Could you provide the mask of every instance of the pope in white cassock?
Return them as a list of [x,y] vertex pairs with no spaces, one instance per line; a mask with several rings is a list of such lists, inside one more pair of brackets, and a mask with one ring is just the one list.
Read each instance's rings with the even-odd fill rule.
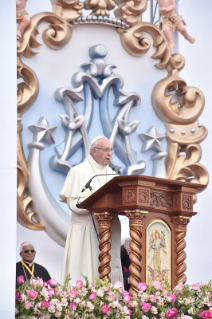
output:
[[[66,242],[62,273],[62,284],[69,273],[70,275],[72,284],[76,282],[76,280],[82,280],[81,274],[87,276],[90,282],[99,277],[98,267],[99,265],[99,250],[97,237],[90,212],[85,209],[77,208],[76,206],[78,199],[84,200],[91,195],[91,191],[87,188],[83,193],[82,190],[87,182],[95,175],[99,174],[104,176],[98,176],[93,179],[91,183],[94,192],[114,177],[114,172],[108,165],[113,152],[112,145],[110,141],[105,136],[98,136],[91,142],[90,153],[91,155],[89,159],[82,163],[70,169],[63,188],[60,194],[62,201],[67,203],[72,212],[70,226],[66,241]],[[122,274],[120,258],[121,234],[121,228],[118,216],[116,216],[112,224],[111,255],[111,272],[110,277],[112,283],[117,280],[122,280]],[[96,227],[98,232],[98,226],[95,220]]]

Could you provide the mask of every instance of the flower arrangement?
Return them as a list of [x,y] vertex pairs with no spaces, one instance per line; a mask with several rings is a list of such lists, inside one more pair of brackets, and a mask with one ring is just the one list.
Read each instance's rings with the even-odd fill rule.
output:
[[85,285],[81,280],[77,280],[71,288],[67,286],[70,278],[67,278],[63,286],[59,285],[56,280],[51,279],[46,283],[41,279],[33,279],[24,282],[24,276],[18,276],[17,279],[19,286],[16,291],[16,318],[23,319],[51,319],[55,318],[68,319],[73,318],[80,319],[84,318],[95,319],[109,319],[113,318],[128,319],[173,319],[212,318],[212,299],[211,292],[212,286],[211,282],[199,284],[195,284],[191,286],[179,284],[171,291],[169,286],[156,281],[149,286],[145,283],[138,283],[138,295],[131,298],[128,292],[124,290],[120,281],[115,282],[113,286],[108,280],[102,280],[98,279],[90,284],[85,276]]
[[24,281],[24,276],[18,276],[17,281],[20,285],[16,290],[16,318],[23,319],[29,318],[34,319],[38,318],[43,319],[59,318],[64,319],[76,318],[77,319],[86,318],[95,319],[95,318],[102,319],[111,318],[130,319],[129,315],[130,311],[127,306],[128,303],[131,299],[128,292],[122,290],[122,282],[118,281],[113,285],[107,280],[103,281],[99,279],[90,284],[85,276],[86,285],[85,286],[81,280],[77,280],[73,287],[69,288],[68,285],[69,278],[67,278],[63,286],[59,285],[54,279],[50,279],[46,284],[42,279]]

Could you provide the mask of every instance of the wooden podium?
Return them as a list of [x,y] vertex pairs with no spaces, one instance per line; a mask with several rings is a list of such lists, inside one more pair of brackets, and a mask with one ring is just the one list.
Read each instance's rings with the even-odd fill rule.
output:
[[[81,203],[82,206],[90,207],[88,209],[93,212],[98,221],[100,241],[99,246],[100,251],[99,258],[100,263],[99,268],[100,278],[109,277],[110,271],[110,253],[111,246],[110,242],[112,223],[114,218],[114,214],[126,215],[129,219],[130,234],[131,238],[130,246],[132,251],[129,256],[131,261],[130,270],[131,274],[130,279],[130,294],[134,296],[137,292],[137,286],[138,282],[147,282],[147,272],[155,270],[159,277],[162,275],[158,267],[161,265],[160,254],[160,249],[151,249],[154,256],[147,266],[148,247],[154,247],[154,245],[149,243],[149,238],[161,244],[160,248],[163,249],[163,253],[166,258],[166,262],[170,265],[164,272],[169,274],[169,281],[172,288],[179,282],[186,283],[186,276],[185,274],[186,266],[185,262],[186,254],[184,250],[186,246],[185,238],[188,224],[191,217],[197,214],[193,210],[193,199],[197,193],[204,189],[206,185],[183,182],[138,175],[131,175],[129,176],[117,176],[111,180],[88,198]],[[157,229],[153,232],[154,228],[162,227],[161,235]],[[151,226],[152,232],[150,238],[149,230]],[[167,237],[165,242],[164,236]]]

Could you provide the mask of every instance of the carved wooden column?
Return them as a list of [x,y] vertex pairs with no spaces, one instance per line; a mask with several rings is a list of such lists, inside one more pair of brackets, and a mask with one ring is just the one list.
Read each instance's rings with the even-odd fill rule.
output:
[[131,264],[129,268],[131,275],[129,281],[131,285],[129,292],[131,296],[137,295],[138,290],[137,287],[138,283],[142,281],[142,269],[141,265],[142,257],[141,251],[142,245],[142,239],[141,241],[142,235],[143,219],[146,217],[147,211],[137,210],[126,210],[125,212],[127,217],[129,218],[130,235],[131,237],[130,247],[132,252],[130,253],[129,257],[131,261]]
[[184,250],[186,246],[185,236],[186,236],[187,229],[187,225],[190,221],[190,217],[182,216],[175,216],[174,218],[175,228],[176,248],[176,256],[177,254],[176,261],[176,265],[177,267],[176,272],[177,282],[176,284],[181,283],[179,282],[185,283],[187,279],[185,273],[183,272],[185,272],[187,268],[185,262],[184,262],[186,258],[186,254]]
[[111,234],[112,222],[114,219],[114,215],[110,213],[106,212],[102,213],[96,213],[94,214],[97,220],[98,220],[99,230],[99,238],[100,236],[99,248],[100,252],[99,257],[100,264],[98,269],[100,274],[99,278],[102,279],[106,277],[110,280],[110,279],[109,275],[111,271],[110,263],[111,259],[111,257],[109,253],[111,249],[110,238],[111,238]]

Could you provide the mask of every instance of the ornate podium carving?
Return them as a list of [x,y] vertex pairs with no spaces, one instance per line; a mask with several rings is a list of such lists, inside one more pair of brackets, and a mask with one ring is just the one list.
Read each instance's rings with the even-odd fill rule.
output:
[[111,237],[111,229],[114,214],[125,214],[129,219],[130,235],[132,239],[130,243],[131,250],[130,257],[131,262],[130,269],[131,274],[130,279],[130,294],[135,295],[137,291],[137,284],[141,281],[146,281],[147,247],[147,238],[146,234],[148,225],[156,221],[160,222],[165,225],[170,229],[170,277],[170,284],[173,288],[177,283],[181,282],[186,283],[186,278],[185,274],[186,266],[185,262],[186,256],[185,250],[186,244],[185,239],[187,227],[191,217],[198,213],[193,212],[193,199],[197,193],[204,189],[206,185],[183,182],[138,175],[116,177],[106,184],[80,204],[87,207],[95,214],[99,224],[99,231],[100,241],[99,246],[100,252],[99,257],[100,263],[99,268],[100,278],[109,277],[110,271],[110,262],[111,258],[109,253],[111,246],[109,241]]

